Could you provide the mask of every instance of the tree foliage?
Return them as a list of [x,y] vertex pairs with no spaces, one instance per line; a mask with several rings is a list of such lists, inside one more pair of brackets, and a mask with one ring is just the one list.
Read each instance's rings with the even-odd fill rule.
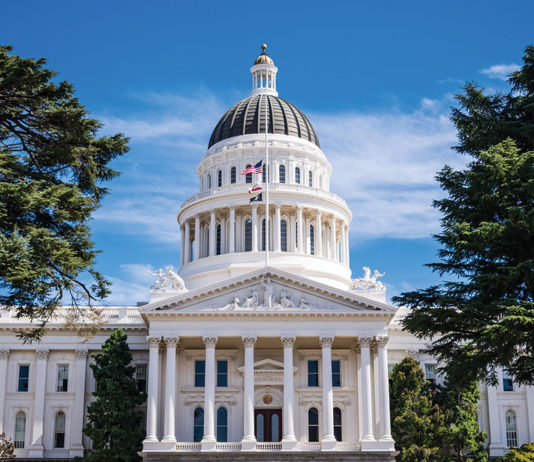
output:
[[433,204],[442,214],[442,232],[435,236],[440,245],[439,262],[427,265],[442,276],[447,275],[448,279],[438,285],[404,294],[393,299],[396,303],[410,306],[412,310],[404,321],[404,326],[417,337],[432,340],[430,352],[443,362],[453,365],[450,370],[452,380],[463,381],[466,385],[475,380],[484,380],[496,384],[498,367],[505,365],[518,383],[534,384],[534,46],[526,49],[523,67],[509,79],[512,87],[509,93],[489,95],[472,84],[467,85],[463,95],[458,96],[460,107],[452,111],[452,119],[457,128],[460,142],[456,149],[471,156],[471,161],[465,170],[455,170],[446,165],[436,177],[447,196]]
[[15,459],[14,450],[14,445],[12,441],[7,437],[5,433],[0,433],[0,461],[6,461]]
[[0,305],[15,307],[19,316],[28,316],[39,323],[39,329],[21,335],[27,340],[39,338],[58,304],[64,299],[77,307],[81,299],[86,305],[109,294],[109,284],[93,267],[96,253],[88,224],[92,214],[107,191],[101,184],[119,175],[109,165],[112,160],[128,151],[127,140],[122,134],[104,137],[96,137],[102,124],[88,116],[88,112],[75,96],[73,86],[67,82],[54,82],[55,72],[45,67],[45,59],[27,59],[10,54],[11,47],[0,46]]
[[93,446],[92,450],[86,452],[84,459],[89,462],[131,462],[141,460],[136,452],[141,451],[144,434],[141,427],[141,413],[135,408],[144,402],[146,398],[145,394],[138,391],[136,381],[133,376],[135,369],[131,364],[132,356],[127,343],[127,336],[121,328],[113,331],[110,337],[103,345],[101,353],[93,354],[94,363],[90,364],[96,383],[96,391],[92,394],[96,399],[88,406],[88,422],[84,429],[84,433],[92,440]]
[[523,445],[519,448],[514,448],[509,451],[505,456],[497,458],[496,462],[534,462],[534,443],[532,442]]

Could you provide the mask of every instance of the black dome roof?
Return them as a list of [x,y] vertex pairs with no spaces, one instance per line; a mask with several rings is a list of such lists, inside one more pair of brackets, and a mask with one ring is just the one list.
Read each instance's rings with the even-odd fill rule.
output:
[[217,124],[211,135],[208,148],[222,140],[241,135],[265,133],[265,97],[267,97],[268,111],[268,133],[283,134],[304,139],[320,147],[318,138],[308,118],[297,108],[292,104],[274,95],[258,94],[245,99],[236,104],[226,112]]

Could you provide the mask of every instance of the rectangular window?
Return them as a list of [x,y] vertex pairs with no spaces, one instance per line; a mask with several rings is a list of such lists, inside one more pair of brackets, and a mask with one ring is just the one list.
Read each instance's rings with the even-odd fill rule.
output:
[[503,391],[514,391],[513,380],[511,376],[506,368],[503,368]]
[[195,363],[195,387],[204,387],[205,385],[205,361],[203,360],[196,360]]
[[135,376],[137,384],[137,388],[139,392],[146,392],[147,388],[147,365],[145,364],[138,364],[137,366],[136,364],[136,369]]
[[341,387],[341,373],[340,360],[332,360],[332,386],[335,387]]
[[434,384],[436,383],[436,365],[434,364],[425,364],[425,379]]
[[68,374],[69,366],[67,365],[58,365],[57,368],[57,384],[56,391],[59,392],[67,392],[68,390]]
[[28,392],[29,388],[29,365],[19,365],[18,384],[18,386],[17,391],[22,392]]
[[218,360],[217,363],[217,387],[227,387],[228,385],[228,361],[226,360]]
[[319,385],[319,381],[318,360],[308,360],[308,386],[311,387],[318,387]]

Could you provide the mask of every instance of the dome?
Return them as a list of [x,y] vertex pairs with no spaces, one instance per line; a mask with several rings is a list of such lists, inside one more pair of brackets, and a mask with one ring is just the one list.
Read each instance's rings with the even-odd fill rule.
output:
[[274,61],[266,54],[267,45],[266,44],[262,44],[262,52],[258,57],[255,62],[254,65],[263,64],[267,64],[274,65]]
[[320,143],[313,127],[307,117],[297,108],[292,104],[277,96],[271,95],[257,94],[243,100],[236,104],[226,112],[217,124],[210,138],[209,147],[225,139],[241,135],[265,133],[265,99],[267,96],[269,116],[268,120],[268,133],[279,134],[293,136],[306,140],[320,147]]

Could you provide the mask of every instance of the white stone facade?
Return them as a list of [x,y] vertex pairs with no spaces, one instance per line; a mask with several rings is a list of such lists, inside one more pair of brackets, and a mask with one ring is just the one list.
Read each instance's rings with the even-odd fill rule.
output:
[[[407,355],[417,358],[431,380],[441,380],[434,376],[435,360],[426,354],[425,344],[401,330],[399,322],[407,311],[387,304],[379,273],[366,268],[363,278],[351,279],[348,230],[352,215],[343,199],[329,192],[332,168],[318,144],[294,134],[268,133],[269,159],[269,232],[264,232],[267,190],[263,202],[249,202],[251,185],[263,179],[253,174],[250,183],[239,172],[265,158],[266,142],[258,114],[258,131],[225,137],[212,144],[197,169],[201,190],[184,202],[177,218],[182,236],[180,270],[160,272],[148,305],[140,307],[102,307],[103,326],[93,338],[80,338],[67,322],[68,307],[51,321],[48,335],[37,346],[19,342],[15,332],[30,326],[27,320],[15,318],[13,311],[0,310],[0,430],[14,438],[20,458],[74,458],[92,443],[81,435],[95,383],[89,367],[90,353],[98,351],[112,329],[123,327],[128,336],[140,388],[147,391],[147,404],[140,409],[146,416],[146,437],[142,445],[145,460],[194,460],[210,459],[252,460],[262,454],[301,454],[299,460],[313,459],[318,452],[323,459],[393,461],[394,444],[390,430],[388,372]],[[491,455],[503,455],[509,446],[534,441],[534,388],[513,384],[503,375],[497,387],[482,386],[479,421],[487,436]],[[276,96],[276,67],[264,52],[251,69],[253,77],[252,97]],[[270,246],[268,266],[264,249]]]

